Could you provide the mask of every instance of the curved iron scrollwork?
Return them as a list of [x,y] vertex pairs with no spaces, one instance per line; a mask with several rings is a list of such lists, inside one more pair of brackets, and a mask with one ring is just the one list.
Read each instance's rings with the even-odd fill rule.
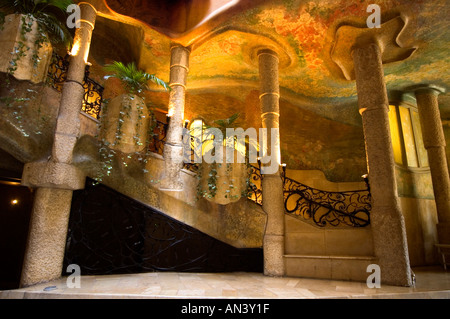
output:
[[311,220],[317,225],[323,227],[327,225],[336,226],[343,224],[354,227],[364,227],[370,224],[371,196],[369,190],[363,190],[340,192],[329,192],[320,190],[307,186],[289,178],[284,177],[284,190],[285,208],[287,213],[307,219]]
[[[98,119],[100,114],[104,88],[98,83],[89,77],[89,65],[86,69],[83,84],[85,91],[83,98],[82,111],[87,114],[97,119]],[[63,57],[54,52],[53,51],[51,62],[48,69],[47,80],[47,84],[61,93],[63,85],[66,80],[69,66],[69,54]]]
[[158,120],[155,120],[155,124],[153,128],[151,133],[151,137],[149,141],[149,151],[162,155],[163,155],[164,146],[165,140],[167,135],[168,123],[164,123]]
[[97,275],[131,273],[140,273],[157,271],[186,272],[231,272],[238,271],[261,272],[263,264],[262,249],[241,249],[233,247],[203,233],[162,213],[144,205],[105,186],[88,179],[84,190],[75,191],[72,203],[63,270],[70,264],[79,264],[82,274],[89,275]]
[[253,201],[259,205],[262,205],[262,188],[261,186],[262,176],[259,168],[252,165],[250,165],[250,182],[248,194],[248,198]]
[[47,79],[47,84],[56,90],[60,92],[62,91],[62,87],[65,81],[66,81],[69,64],[68,55],[62,57],[57,54],[53,52],[50,64],[48,68]]
[[90,78],[89,77],[89,69],[87,66],[83,84],[85,91],[83,98],[82,111],[87,114],[97,119],[98,119],[100,114],[103,97],[103,93],[104,89],[100,84]]

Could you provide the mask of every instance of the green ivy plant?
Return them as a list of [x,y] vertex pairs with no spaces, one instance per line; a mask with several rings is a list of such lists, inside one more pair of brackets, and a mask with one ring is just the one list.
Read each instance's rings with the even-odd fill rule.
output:
[[[23,57],[27,55],[29,51],[32,51],[32,57],[35,67],[39,62],[38,52],[44,43],[50,42],[55,45],[62,44],[69,49],[73,40],[72,36],[61,17],[66,17],[66,10],[69,5],[73,4],[73,0],[2,0],[0,3],[0,26],[2,29],[5,22],[5,16],[9,14],[22,14],[21,39],[12,53],[13,56],[8,69],[8,73],[12,75],[17,68],[17,62]],[[37,22],[38,30],[38,36],[34,44],[34,48],[29,48],[25,43],[28,33],[32,31],[33,22]]]
[[[16,46],[11,53],[11,59],[8,66],[5,81],[5,87],[9,88],[11,83],[10,76],[14,74],[17,69],[19,60],[30,54],[32,59],[34,68],[36,69],[40,60],[38,53],[44,44],[49,42],[55,45],[62,45],[68,50],[73,40],[71,34],[65,25],[66,10],[69,5],[74,3],[72,0],[0,0],[0,30],[4,29],[5,17],[10,14],[22,14],[21,21],[20,38]],[[23,126],[23,112],[29,103],[37,99],[37,91],[30,89],[26,90],[31,96],[22,97],[17,95],[14,88],[10,88],[9,92],[12,98],[8,100],[2,100],[8,108],[15,108],[12,112],[17,122],[17,126],[25,137],[28,135]],[[34,42],[34,46],[30,48],[26,45],[28,35],[32,30],[33,23],[37,22],[38,35]],[[38,112],[38,118],[45,119],[45,116],[41,116],[39,107]],[[35,133],[42,134],[39,127]]]
[[[109,74],[104,77],[105,79],[114,78],[119,79],[125,91],[129,98],[126,102],[129,102],[139,96],[143,101],[136,105],[138,116],[138,120],[136,124],[136,132],[139,132],[143,119],[148,117],[149,121],[148,130],[145,139],[138,135],[132,136],[137,146],[148,145],[151,136],[156,124],[156,120],[152,106],[145,102],[145,93],[152,90],[149,83],[152,82],[166,90],[170,90],[169,86],[166,82],[155,76],[137,68],[135,63],[124,64],[121,62],[116,61],[105,66],[104,69]],[[110,176],[113,166],[113,161],[119,158],[124,166],[127,166],[128,161],[133,155],[126,155],[114,150],[114,146],[119,145],[123,135],[122,128],[124,122],[131,117],[132,108],[130,103],[124,103],[119,114],[115,134],[115,140],[112,144],[104,138],[99,138],[100,144],[99,150],[103,164],[102,173],[97,177],[97,181],[102,181],[103,176]],[[143,153],[137,151],[134,155],[138,161],[147,163],[149,152],[146,146]],[[101,117],[107,118],[108,114],[108,100],[104,100],[102,107],[102,113]],[[147,105],[148,113],[143,112]],[[100,132],[104,129],[100,124]],[[143,173],[149,173],[145,168]]]
[[[226,128],[237,128],[237,121],[240,116],[240,113],[236,113],[225,119],[214,120],[211,125],[205,124],[201,127],[197,127],[190,131],[193,136],[191,148],[195,149],[195,144],[202,136],[202,153],[210,151],[214,152],[214,138],[211,132],[205,134],[206,129],[215,127],[220,130],[224,138],[223,145],[233,145],[235,150],[236,150],[245,156],[246,164],[247,168],[246,187],[242,192],[241,197],[248,197],[248,195],[254,185],[251,181],[251,173],[248,152],[248,148],[251,147],[258,149],[257,141],[246,140],[240,139],[235,136],[230,137],[226,136]],[[199,164],[197,176],[198,181],[197,186],[197,200],[201,198],[214,198],[217,193],[217,176],[218,168],[222,168],[222,165],[227,165],[226,170],[230,174],[233,163],[212,163],[208,172],[207,181],[208,190],[204,189],[201,180],[204,178],[201,166],[203,162]],[[231,180],[225,198],[237,199],[238,195],[230,195],[231,191],[234,187],[233,180]]]

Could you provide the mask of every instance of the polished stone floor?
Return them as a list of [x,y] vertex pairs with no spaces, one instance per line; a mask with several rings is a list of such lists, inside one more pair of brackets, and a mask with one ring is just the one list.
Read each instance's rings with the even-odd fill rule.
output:
[[21,289],[0,291],[0,299],[110,299],[115,298],[188,299],[242,299],[250,298],[261,299],[360,298],[407,299],[450,299],[450,271],[444,271],[442,267],[426,267],[413,269],[416,276],[416,287],[399,287],[383,285],[379,288],[368,288],[366,283],[330,280],[284,277],[268,277],[258,273],[165,273],[167,272],[136,274],[96,276],[80,276],[80,288],[68,288],[66,277],[53,281]]

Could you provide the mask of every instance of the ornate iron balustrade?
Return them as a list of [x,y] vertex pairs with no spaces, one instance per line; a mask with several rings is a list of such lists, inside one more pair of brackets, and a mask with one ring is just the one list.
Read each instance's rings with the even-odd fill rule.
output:
[[82,111],[87,114],[97,119],[99,119],[102,104],[104,87],[89,77],[89,65],[86,68],[83,86],[85,90],[84,94],[83,99]]
[[[82,111],[86,114],[98,119],[101,110],[102,98],[104,88],[98,83],[89,77],[89,65],[86,68],[83,84],[85,91],[83,98]],[[67,74],[69,65],[69,55],[62,57],[53,52],[51,62],[48,69],[47,84],[61,93],[63,85],[67,78]]]
[[261,188],[262,177],[261,173],[260,168],[250,165],[250,182],[248,194],[247,193],[247,198],[262,206],[262,186]]
[[155,124],[152,130],[151,137],[149,141],[149,151],[162,155],[163,155],[164,146],[165,140],[167,135],[168,123],[164,123],[158,120],[155,120]]
[[300,216],[307,220],[311,220],[317,225],[323,227],[327,225],[338,226],[342,224],[354,227],[364,227],[370,224],[371,199],[370,190],[361,190],[341,192],[328,192],[312,188],[289,178],[283,176],[284,184],[284,197],[286,213],[296,216]]
[[57,54],[53,52],[47,75],[47,84],[61,93],[64,82],[66,81],[69,64],[68,55],[62,57]]

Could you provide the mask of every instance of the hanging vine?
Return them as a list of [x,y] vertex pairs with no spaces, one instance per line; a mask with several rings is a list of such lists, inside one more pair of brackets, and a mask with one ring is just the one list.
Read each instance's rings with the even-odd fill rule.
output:
[[[105,124],[108,118],[108,109],[107,105],[109,101],[102,107],[101,122],[98,139],[100,144],[99,151],[102,163],[102,168],[100,173],[96,180],[101,182],[105,176],[110,176],[113,168],[113,161],[116,159],[122,166],[127,167],[129,162],[136,161],[143,164],[143,173],[148,174],[149,172],[146,167],[150,153],[148,146],[153,135],[153,131],[156,125],[156,120],[151,105],[147,104],[143,93],[149,90],[148,82],[151,81],[160,86],[169,89],[168,85],[162,80],[137,68],[134,63],[126,65],[120,62],[114,62],[113,64],[107,65],[104,69],[112,74],[106,75],[105,79],[112,77],[118,78],[126,92],[126,97],[122,101],[115,129],[114,137],[114,141],[108,141],[105,136]],[[133,120],[132,115],[132,111],[136,111],[137,120],[134,125],[135,129],[132,138],[137,148],[142,150],[127,154],[115,149],[121,144],[124,135],[123,128],[125,122]],[[141,136],[141,132],[144,125],[144,121],[148,121],[146,136]],[[152,183],[156,181],[155,179],[150,179]],[[137,99],[137,104],[132,102]]]

